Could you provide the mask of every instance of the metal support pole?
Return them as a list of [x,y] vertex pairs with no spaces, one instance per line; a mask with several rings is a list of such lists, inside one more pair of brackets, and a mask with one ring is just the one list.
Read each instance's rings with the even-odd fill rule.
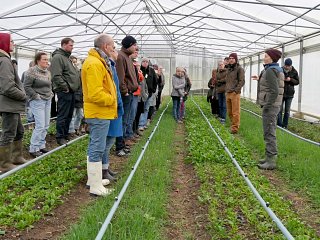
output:
[[303,65],[303,40],[301,37],[300,42],[300,50],[299,55],[300,53],[299,70],[299,75],[300,79],[298,95],[298,112],[296,116],[296,117],[301,118],[303,118],[302,109],[301,111],[302,95],[302,83]]
[[169,66],[170,64],[169,75],[169,89],[168,87],[169,91],[169,97],[171,94],[172,81],[171,83],[173,73],[172,72],[172,68],[173,70],[172,65],[172,53],[169,59],[170,61]]
[[[242,67],[243,65],[243,69],[246,69],[246,65],[245,60],[244,58],[242,61],[243,62]],[[243,93],[242,94],[245,98],[245,96],[246,90],[245,92],[245,87],[243,87]]]
[[[260,53],[258,55],[258,74],[257,75],[259,76],[261,71],[260,62],[261,62]],[[259,99],[258,98],[258,83],[257,85],[257,95],[254,97],[256,97],[255,100]]]
[[251,95],[252,81],[251,77],[252,75],[252,57],[250,57],[250,67],[249,72],[250,70],[250,74],[249,77],[250,75],[249,80],[250,78],[249,83],[249,99],[253,98],[252,97]]
[[201,68],[202,72],[202,94],[204,97],[205,93],[205,82],[206,76],[204,75],[206,75],[204,70],[206,66],[205,65],[206,62],[205,57],[206,51],[205,46],[202,51],[203,51],[202,66]]
[[281,47],[282,51],[281,64],[281,66],[284,66],[285,50],[285,48],[284,43]]

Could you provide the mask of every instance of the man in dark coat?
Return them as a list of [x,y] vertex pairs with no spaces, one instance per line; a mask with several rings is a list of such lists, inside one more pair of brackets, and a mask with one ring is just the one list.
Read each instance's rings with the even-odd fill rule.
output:
[[75,101],[75,97],[74,93],[79,90],[80,84],[80,77],[78,69],[74,66],[70,58],[71,53],[73,49],[74,41],[70,38],[64,38],[61,42],[61,47],[53,52],[50,70],[52,75],[52,83],[54,92],[57,94],[58,99],[56,129],[57,133],[56,135],[57,143],[61,145],[65,144],[69,137],[68,135],[70,122],[71,122],[73,114]]
[[[292,60],[289,58],[287,58],[283,67],[282,66],[285,77],[284,82],[285,83],[284,90],[283,98],[282,102],[278,116],[277,125],[282,126],[280,127],[287,128],[288,126],[288,120],[289,120],[291,104],[294,96],[295,91],[294,86],[299,84],[299,77],[298,73],[294,67],[292,65]],[[283,104],[284,106],[284,115],[282,120]]]

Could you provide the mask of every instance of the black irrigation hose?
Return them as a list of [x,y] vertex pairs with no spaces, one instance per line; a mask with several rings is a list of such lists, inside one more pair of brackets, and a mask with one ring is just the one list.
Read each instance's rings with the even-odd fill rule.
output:
[[[279,129],[285,132],[286,132],[291,135],[304,141],[315,145],[320,147],[320,143],[303,137],[299,136],[299,135],[292,132],[286,129],[279,126],[277,126]],[[256,116],[260,118],[261,118],[263,117],[258,114],[250,110],[246,109],[242,107],[241,108],[241,109]]]
[[135,173],[136,169],[137,169],[148,146],[154,134],[158,127],[163,115],[167,109],[171,101],[171,99],[161,114],[152,132],[148,138],[146,143],[145,144],[142,148],[142,150],[134,166],[133,166],[129,176],[128,177],[118,196],[116,198],[115,196],[115,201],[106,218],[95,239],[96,240],[101,240],[103,237],[112,219],[112,218],[116,211],[132,179]]
[[24,164],[20,165],[13,169],[0,175],[0,180],[1,180],[17,172],[22,169],[23,169],[32,164],[55,152],[61,149],[66,147],[71,144],[87,136],[87,134],[86,134],[70,141],[65,144],[58,147],[40,156],[29,161]]
[[260,203],[261,205],[266,211],[271,218],[277,225],[283,234],[287,239],[291,240],[295,239],[293,237],[280,220],[271,209],[270,207],[270,203],[265,201],[253,185],[249,179],[247,174],[245,173],[244,172],[238,163],[234,156],[227,147],[226,145],[219,135],[212,126],[210,122],[200,107],[194,100],[195,99],[191,98],[194,104],[196,105],[208,124],[210,128],[214,133],[225,150],[241,175],[242,176],[252,192]]

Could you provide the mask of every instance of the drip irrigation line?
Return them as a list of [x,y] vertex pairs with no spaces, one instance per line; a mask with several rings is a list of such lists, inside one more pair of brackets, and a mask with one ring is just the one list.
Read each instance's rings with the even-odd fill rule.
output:
[[[303,137],[290,131],[287,129],[281,127],[277,125],[277,129],[278,128],[283,131],[286,132],[291,135],[299,139],[304,141],[315,145],[320,147],[320,143]],[[241,108],[241,109],[256,116],[260,118],[262,118],[262,116],[250,110],[246,109],[242,107]]]
[[134,166],[132,167],[131,172],[123,186],[118,196],[116,198],[115,196],[115,201],[105,220],[96,237],[95,240],[101,240],[103,237],[110,223],[112,218],[116,211],[133,177],[140,163],[149,144],[154,134],[158,127],[161,120],[171,101],[171,99],[161,114],[156,124],[154,129],[152,131],[145,144],[142,148],[142,151],[139,156]]
[[[310,124],[320,124],[320,120],[310,121],[312,120],[301,119],[296,117],[290,116],[290,118],[303,122],[306,122]],[[256,104],[256,100],[251,99],[246,97],[242,97],[243,99],[252,103]],[[313,117],[311,116],[310,116],[311,118]],[[293,112],[295,112],[294,110]]]
[[[35,121],[31,122],[30,122],[23,124],[23,126],[27,126],[33,124],[35,124]],[[57,117],[54,117],[50,118],[50,122],[52,120],[56,120]]]
[[65,144],[58,147],[40,156],[31,160],[30,160],[24,164],[18,166],[11,170],[4,173],[0,175],[0,180],[1,180],[19,171],[36,162],[53,153],[72,144],[73,143],[87,136],[87,134],[84,135],[70,141]]
[[271,218],[277,225],[278,227],[286,238],[286,239],[290,240],[294,240],[293,236],[290,233],[286,228],[281,221],[270,208],[270,203],[265,201],[253,185],[248,177],[248,176],[242,169],[235,158],[219,135],[212,126],[210,122],[200,107],[194,100],[195,99],[191,98],[194,104],[196,105],[208,124],[210,128],[214,133],[225,150],[241,175],[244,179],[247,184],[254,195],[260,203],[261,205],[266,211]]
[[312,121],[304,119],[301,119],[296,117],[290,116],[290,118],[300,121],[305,122],[311,124],[320,124],[320,120]]

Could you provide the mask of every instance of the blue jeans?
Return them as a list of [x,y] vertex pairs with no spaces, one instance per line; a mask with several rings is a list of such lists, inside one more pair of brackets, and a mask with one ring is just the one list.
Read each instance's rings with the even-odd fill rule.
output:
[[102,168],[104,169],[108,169],[109,165],[109,157],[110,151],[115,142],[116,138],[117,137],[109,137],[108,135],[106,142],[106,149],[104,155],[103,153],[102,162]]
[[176,121],[180,120],[180,105],[181,107],[180,97],[172,96],[173,104],[173,116]]
[[83,108],[74,108],[73,116],[69,126],[69,133],[75,133],[75,130],[79,130],[80,125],[83,118],[84,117]]
[[109,131],[110,120],[93,118],[88,118],[90,119],[86,119],[86,123],[89,125],[90,135],[88,149],[89,162],[97,162],[102,161],[104,155],[106,151],[108,130]]
[[223,119],[226,119],[226,100],[225,93],[218,93],[219,110],[219,115],[220,115],[219,117]]
[[32,111],[29,105],[31,104],[29,102],[28,105],[26,108],[27,122],[30,123],[35,121]]
[[144,111],[145,112],[141,113],[139,121],[139,125],[138,127],[140,128],[145,127],[147,123],[148,115],[149,108],[153,99],[151,98],[153,97],[148,97],[148,98],[144,104]]
[[132,101],[130,114],[128,123],[126,135],[128,138],[132,138],[134,133],[133,128],[133,122],[134,122],[137,111],[138,103],[138,98],[140,97],[136,96],[133,96],[133,100]]
[[129,119],[131,110],[131,106],[133,101],[133,94],[131,93],[130,92],[128,96],[120,96],[122,97],[124,112],[122,119],[123,135],[124,138],[127,138],[127,134],[126,131],[128,127]]
[[35,121],[35,127],[32,133],[29,151],[31,152],[35,152],[40,150],[41,149],[45,148],[46,141],[45,140],[49,126],[50,122],[51,103],[51,99],[49,100],[37,99],[35,100],[31,100],[30,103],[30,108],[34,117]]
[[[282,127],[287,128],[288,126],[288,122],[290,114],[291,102],[292,104],[293,97],[283,97],[282,103],[280,109],[278,116],[277,125],[281,126]],[[283,105],[285,105],[284,112],[283,121],[282,119]]]

